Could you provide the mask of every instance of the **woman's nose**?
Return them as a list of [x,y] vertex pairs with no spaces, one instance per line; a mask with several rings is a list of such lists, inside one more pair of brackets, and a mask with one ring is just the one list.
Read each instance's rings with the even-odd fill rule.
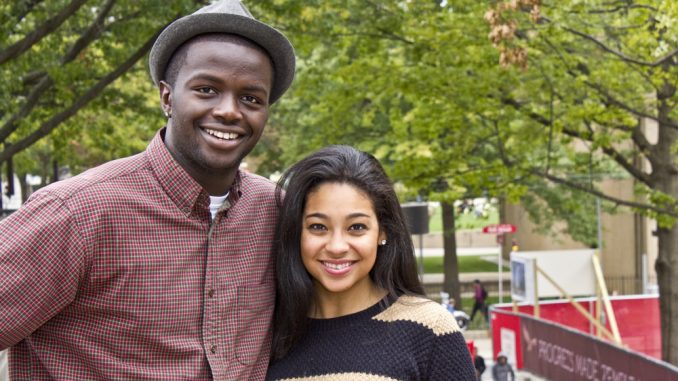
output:
[[326,245],[326,250],[333,254],[341,254],[347,251],[349,246],[344,236],[341,232],[337,232],[332,234],[329,238],[329,240]]

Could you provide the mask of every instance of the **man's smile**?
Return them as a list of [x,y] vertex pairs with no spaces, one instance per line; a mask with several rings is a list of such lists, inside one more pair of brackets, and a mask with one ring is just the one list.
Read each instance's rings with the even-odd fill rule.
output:
[[223,140],[234,140],[238,138],[240,136],[236,133],[230,132],[224,132],[216,130],[204,128],[202,129],[210,135]]

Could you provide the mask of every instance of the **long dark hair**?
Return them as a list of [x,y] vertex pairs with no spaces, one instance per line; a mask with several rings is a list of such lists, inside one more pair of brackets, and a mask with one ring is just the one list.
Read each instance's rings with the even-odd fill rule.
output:
[[276,232],[275,251],[277,279],[277,293],[272,355],[274,359],[282,358],[303,334],[308,314],[315,296],[313,281],[303,264],[300,251],[303,213],[308,194],[324,183],[345,183],[353,186],[365,193],[372,201],[381,230],[386,234],[387,244],[378,248],[378,254],[370,276],[375,284],[388,292],[388,300],[404,294],[424,295],[424,291],[417,274],[413,243],[404,219],[398,198],[388,177],[378,160],[371,155],[349,146],[338,145],[324,148],[306,157],[287,170],[279,180],[276,195],[280,209],[280,217]]

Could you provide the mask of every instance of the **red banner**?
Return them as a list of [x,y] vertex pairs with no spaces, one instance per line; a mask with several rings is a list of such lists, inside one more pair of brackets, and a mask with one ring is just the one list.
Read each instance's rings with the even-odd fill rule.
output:
[[523,368],[531,372],[551,380],[614,381],[655,381],[678,380],[678,369],[670,364],[621,348],[596,338],[565,327],[520,314],[520,340]]

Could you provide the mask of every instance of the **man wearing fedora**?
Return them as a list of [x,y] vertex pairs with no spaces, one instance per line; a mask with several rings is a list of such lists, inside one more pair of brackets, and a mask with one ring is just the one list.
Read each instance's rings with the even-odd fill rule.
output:
[[271,245],[277,213],[273,184],[263,178],[237,170],[242,160],[256,145],[267,121],[270,105],[281,97],[293,80],[295,64],[293,47],[283,34],[256,20],[238,0],[221,0],[170,24],[157,39],[150,54],[150,73],[159,88],[161,106],[168,120],[143,153],[105,164],[37,191],[22,208],[0,223],[0,350],[9,348],[9,375],[14,380],[253,380],[264,379],[269,357],[270,329],[275,291]]

